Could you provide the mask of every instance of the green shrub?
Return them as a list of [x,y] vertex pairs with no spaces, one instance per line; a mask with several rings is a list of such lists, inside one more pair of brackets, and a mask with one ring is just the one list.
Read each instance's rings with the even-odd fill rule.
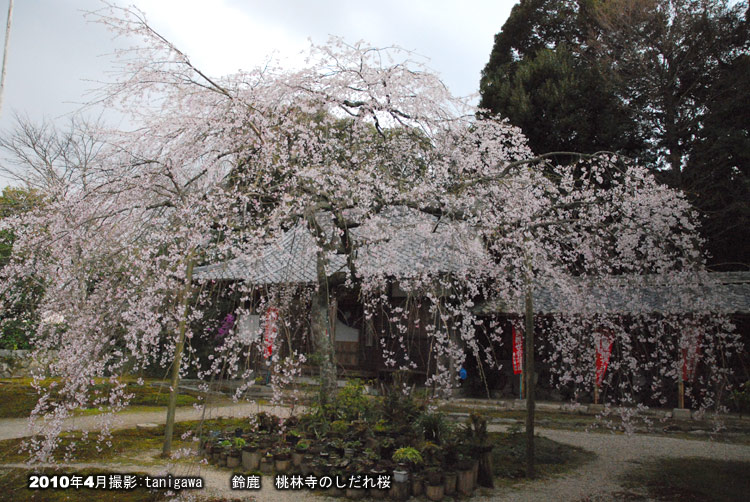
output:
[[424,440],[440,444],[444,442],[447,435],[451,433],[453,427],[447,420],[444,414],[439,412],[425,412],[420,414],[416,421],[417,430],[422,434]]
[[412,447],[403,447],[405,448],[400,448],[395,451],[392,457],[392,460],[397,463],[405,463],[409,465],[413,468],[422,464],[423,460],[422,456],[418,450]]

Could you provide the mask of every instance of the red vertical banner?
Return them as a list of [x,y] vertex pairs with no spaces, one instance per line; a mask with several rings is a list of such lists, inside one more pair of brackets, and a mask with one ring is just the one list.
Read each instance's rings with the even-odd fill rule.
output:
[[273,307],[269,307],[266,312],[265,318],[264,341],[264,353],[263,351],[264,358],[271,358],[273,351],[273,344],[277,334],[278,326],[277,326],[279,315],[278,309]]
[[695,372],[700,355],[702,336],[700,332],[696,329],[691,329],[685,336],[686,340],[683,341],[681,351],[681,361],[682,381],[692,381],[695,375]]
[[513,352],[512,356],[513,368],[514,374],[521,374],[523,371],[523,333],[518,333],[515,327],[516,326],[512,326],[513,344]]
[[600,387],[607,369],[611,354],[614,338],[610,330],[601,330],[595,334],[594,343],[595,341],[596,357],[596,388]]

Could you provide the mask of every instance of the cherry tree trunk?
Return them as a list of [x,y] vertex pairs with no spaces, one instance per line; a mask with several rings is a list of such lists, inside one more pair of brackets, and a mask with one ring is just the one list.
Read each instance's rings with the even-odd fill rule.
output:
[[163,447],[162,456],[169,456],[171,453],[171,449],[174,426],[179,379],[179,374],[184,346],[187,321],[190,311],[191,290],[194,260],[192,251],[188,256],[185,288],[182,292],[181,305],[182,305],[183,315],[179,322],[178,335],[172,367],[170,389],[165,431],[165,439]]
[[331,320],[329,314],[329,293],[325,265],[324,251],[318,251],[317,265],[318,287],[312,296],[311,315],[311,330],[316,351],[320,358],[319,374],[320,378],[320,389],[321,403],[325,403],[336,389],[336,374],[334,345],[331,336]]

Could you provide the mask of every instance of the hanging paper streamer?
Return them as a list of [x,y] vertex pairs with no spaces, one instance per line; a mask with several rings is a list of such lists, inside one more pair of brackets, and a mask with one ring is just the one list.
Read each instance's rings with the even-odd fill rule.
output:
[[700,355],[702,336],[701,332],[696,329],[692,329],[685,335],[687,339],[685,345],[681,349],[681,355],[682,381],[692,381],[695,375],[695,372]]
[[607,369],[611,354],[614,338],[609,330],[603,330],[595,334],[596,362],[596,387],[600,387]]
[[265,321],[264,340],[265,348],[263,354],[265,358],[271,358],[273,351],[273,345],[277,332],[277,323],[279,316],[278,309],[273,307],[269,307],[266,312]]
[[512,326],[513,344],[513,353],[512,357],[513,367],[514,374],[521,374],[523,371],[523,333],[519,334],[514,326]]

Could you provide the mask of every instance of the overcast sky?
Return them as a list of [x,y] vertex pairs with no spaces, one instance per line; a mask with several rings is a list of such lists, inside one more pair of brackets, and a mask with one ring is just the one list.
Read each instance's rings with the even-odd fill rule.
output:
[[[217,76],[259,66],[272,54],[291,65],[299,61],[298,54],[308,46],[308,37],[317,43],[324,43],[330,35],[340,36],[350,42],[364,40],[377,46],[398,45],[426,57],[428,66],[437,71],[454,94],[464,96],[478,92],[480,72],[488,59],[494,37],[509,15],[515,0],[398,0],[362,1],[348,0],[125,0],[120,5],[134,4],[144,11],[152,25],[191,57],[192,62],[211,75]],[[25,114],[34,120],[62,120],[87,100],[86,91],[96,87],[96,81],[106,80],[113,49],[132,45],[127,40],[116,39],[101,25],[86,22],[82,11],[99,9],[99,0],[15,0],[3,106],[0,116],[0,134],[13,125],[13,113]],[[4,27],[9,0],[0,0],[0,24]],[[6,183],[0,177],[0,187]]]

